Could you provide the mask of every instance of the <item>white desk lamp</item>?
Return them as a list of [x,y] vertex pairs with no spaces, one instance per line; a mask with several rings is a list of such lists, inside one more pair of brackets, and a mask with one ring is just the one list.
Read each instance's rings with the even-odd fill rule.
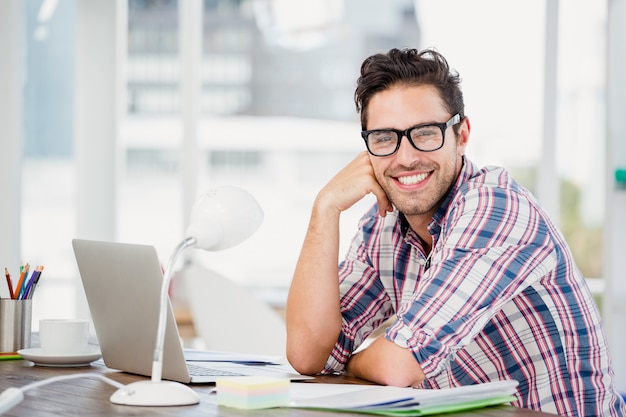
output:
[[161,291],[160,314],[158,324],[157,337],[153,359],[151,380],[131,383],[115,392],[110,399],[115,404],[143,406],[168,406],[198,404],[199,400],[197,394],[186,385],[176,382],[162,380],[163,354],[167,315],[168,289],[176,262],[182,252],[190,246],[212,251],[224,250],[243,242],[257,230],[263,219],[263,213],[255,198],[240,188],[229,186],[222,186],[209,191],[198,199],[192,209],[190,222],[185,239],[180,242],[172,253],[165,270]]

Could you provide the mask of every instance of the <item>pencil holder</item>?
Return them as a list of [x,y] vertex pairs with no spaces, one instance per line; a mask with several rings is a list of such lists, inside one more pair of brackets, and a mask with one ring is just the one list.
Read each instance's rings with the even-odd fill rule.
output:
[[32,313],[32,299],[23,300],[5,299],[0,299],[0,353],[15,352],[21,349],[30,348],[31,339]]

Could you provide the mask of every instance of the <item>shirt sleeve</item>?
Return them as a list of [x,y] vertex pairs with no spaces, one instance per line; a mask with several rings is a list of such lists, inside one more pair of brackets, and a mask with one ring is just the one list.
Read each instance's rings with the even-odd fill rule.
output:
[[457,351],[471,342],[503,305],[556,267],[557,257],[554,243],[550,237],[551,230],[544,220],[544,215],[532,199],[513,190],[490,187],[483,187],[464,191],[452,204],[431,259],[431,267],[424,275],[411,299],[399,309],[396,322],[386,330],[386,338],[401,346],[410,348],[428,378],[435,376],[445,369]]

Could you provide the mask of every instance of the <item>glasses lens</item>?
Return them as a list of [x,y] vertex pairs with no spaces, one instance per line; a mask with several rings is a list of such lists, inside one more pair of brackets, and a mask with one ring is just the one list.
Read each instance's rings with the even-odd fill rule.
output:
[[437,126],[425,126],[412,129],[410,132],[411,139],[416,147],[420,150],[425,151],[430,151],[438,149],[442,146],[443,140],[443,134],[441,129]]
[[396,132],[392,131],[381,130],[379,131],[372,132],[367,136],[367,140],[369,151],[375,155],[386,155],[394,152],[396,148],[398,140],[398,136]]

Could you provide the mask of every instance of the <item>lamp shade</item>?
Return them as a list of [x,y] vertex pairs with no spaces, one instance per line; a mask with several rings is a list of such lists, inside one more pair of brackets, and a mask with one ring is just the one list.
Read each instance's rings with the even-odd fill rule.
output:
[[262,210],[255,198],[245,190],[234,186],[221,186],[210,190],[204,194],[195,202],[190,215],[190,223],[186,232],[186,237],[191,237],[195,239],[197,248],[212,251],[217,251],[230,248],[242,242],[251,236],[261,225],[264,215]]

